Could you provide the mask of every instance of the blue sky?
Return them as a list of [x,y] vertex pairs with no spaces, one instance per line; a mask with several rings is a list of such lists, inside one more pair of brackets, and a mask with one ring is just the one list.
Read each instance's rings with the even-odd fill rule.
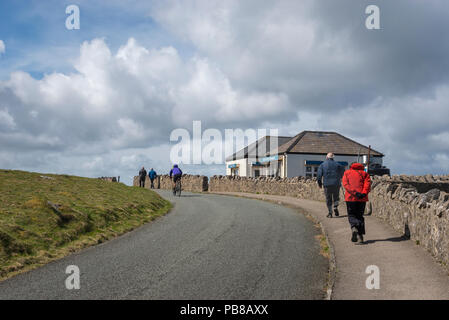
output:
[[[59,72],[73,72],[73,65],[71,61],[79,55],[79,48],[83,41],[99,38],[104,38],[111,50],[115,51],[126,42],[129,37],[134,37],[143,45],[149,47],[176,46],[184,56],[191,54],[191,50],[187,44],[179,41],[164,30],[153,21],[149,14],[151,7],[151,1],[127,1],[126,5],[118,1],[61,1],[53,0],[45,1],[31,0],[0,1],[0,37],[5,43],[7,47],[6,53],[0,61],[0,79],[4,80],[8,78],[10,72],[17,70],[25,71],[37,78],[41,78],[44,73]],[[81,25],[80,30],[66,30],[65,21],[68,16],[65,12],[67,5],[77,4],[80,9]]]
[[[94,177],[120,175],[128,182],[142,164],[166,172],[170,166],[170,133],[177,128],[192,129],[192,121],[201,120],[204,129],[277,128],[280,135],[292,136],[304,130],[335,131],[386,154],[385,161],[393,173],[422,174],[447,174],[449,170],[449,59],[449,39],[444,36],[449,27],[449,3],[444,0],[375,0],[381,11],[381,30],[367,30],[365,26],[365,7],[374,3],[370,0],[281,0],[229,0],[73,1],[2,0],[0,4],[0,39],[7,49],[0,56],[0,168],[75,174]],[[72,3],[80,7],[81,30],[67,30],[65,8]],[[191,173],[224,174],[224,165],[191,167]]]

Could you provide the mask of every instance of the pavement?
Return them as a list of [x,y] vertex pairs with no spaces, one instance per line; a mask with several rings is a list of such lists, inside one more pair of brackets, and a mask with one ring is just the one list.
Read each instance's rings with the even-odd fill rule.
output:
[[[298,299],[322,299],[325,294],[324,288],[327,281],[328,260],[319,254],[320,248],[315,236],[320,232],[309,219],[295,210],[287,207],[262,201],[220,195],[183,193],[182,197],[174,197],[167,191],[157,191],[164,197],[174,202],[174,209],[166,215],[131,232],[102,244],[94,246],[29,272],[14,277],[0,283],[0,299]],[[80,271],[80,290],[68,290],[65,285],[66,269],[70,265],[77,265]]]
[[[308,214],[321,223],[333,249],[336,266],[333,275],[334,283],[330,295],[330,299],[426,299],[449,300],[449,276],[447,270],[443,269],[424,248],[417,245],[414,241],[405,239],[386,223],[373,216],[365,216],[366,232],[364,245],[354,245],[350,240],[351,234],[344,203],[340,205],[340,218],[326,218],[327,210],[325,203],[321,202],[281,196],[240,193],[220,193],[223,194],[272,201],[277,203],[295,207],[304,213]],[[372,269],[366,270],[370,266],[377,266],[379,273],[379,288],[368,289],[366,283],[369,276],[368,286],[371,287],[375,283],[372,278],[375,274]]]

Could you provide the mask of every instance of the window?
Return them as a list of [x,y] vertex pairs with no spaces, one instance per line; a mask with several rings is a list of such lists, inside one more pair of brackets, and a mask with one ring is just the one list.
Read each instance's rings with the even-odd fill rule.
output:
[[318,173],[318,171],[319,165],[307,165],[306,168],[306,174],[305,176],[310,178],[315,177],[317,177]]
[[260,175],[260,170],[255,170],[254,172],[254,176],[257,177],[261,176]]

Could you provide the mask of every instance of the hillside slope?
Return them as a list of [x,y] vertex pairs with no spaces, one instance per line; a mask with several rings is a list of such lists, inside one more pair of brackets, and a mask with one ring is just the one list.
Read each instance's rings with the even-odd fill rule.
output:
[[101,243],[110,238],[131,230],[167,212],[172,205],[151,190],[134,187],[129,187],[123,184],[73,176],[32,173],[20,171],[0,170],[0,280],[15,274],[41,265],[93,244]]

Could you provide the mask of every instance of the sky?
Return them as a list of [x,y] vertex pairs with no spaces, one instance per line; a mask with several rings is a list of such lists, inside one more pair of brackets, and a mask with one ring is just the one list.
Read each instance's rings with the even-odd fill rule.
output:
[[[192,121],[200,120],[203,129],[278,129],[279,135],[293,136],[304,130],[336,131],[385,154],[384,162],[394,174],[448,174],[449,162],[449,2],[442,0],[341,0],[337,1],[317,0],[223,0],[77,1],[2,0],[0,4],[0,168],[52,173],[64,173],[90,177],[119,176],[127,184],[142,165],[165,174],[170,168],[171,132],[178,128],[192,129]],[[204,165],[186,165],[187,173],[212,175],[225,173],[225,165]],[[380,7],[380,30],[368,30],[365,25],[367,5]],[[66,29],[66,8],[76,4],[80,11],[80,29]]]

